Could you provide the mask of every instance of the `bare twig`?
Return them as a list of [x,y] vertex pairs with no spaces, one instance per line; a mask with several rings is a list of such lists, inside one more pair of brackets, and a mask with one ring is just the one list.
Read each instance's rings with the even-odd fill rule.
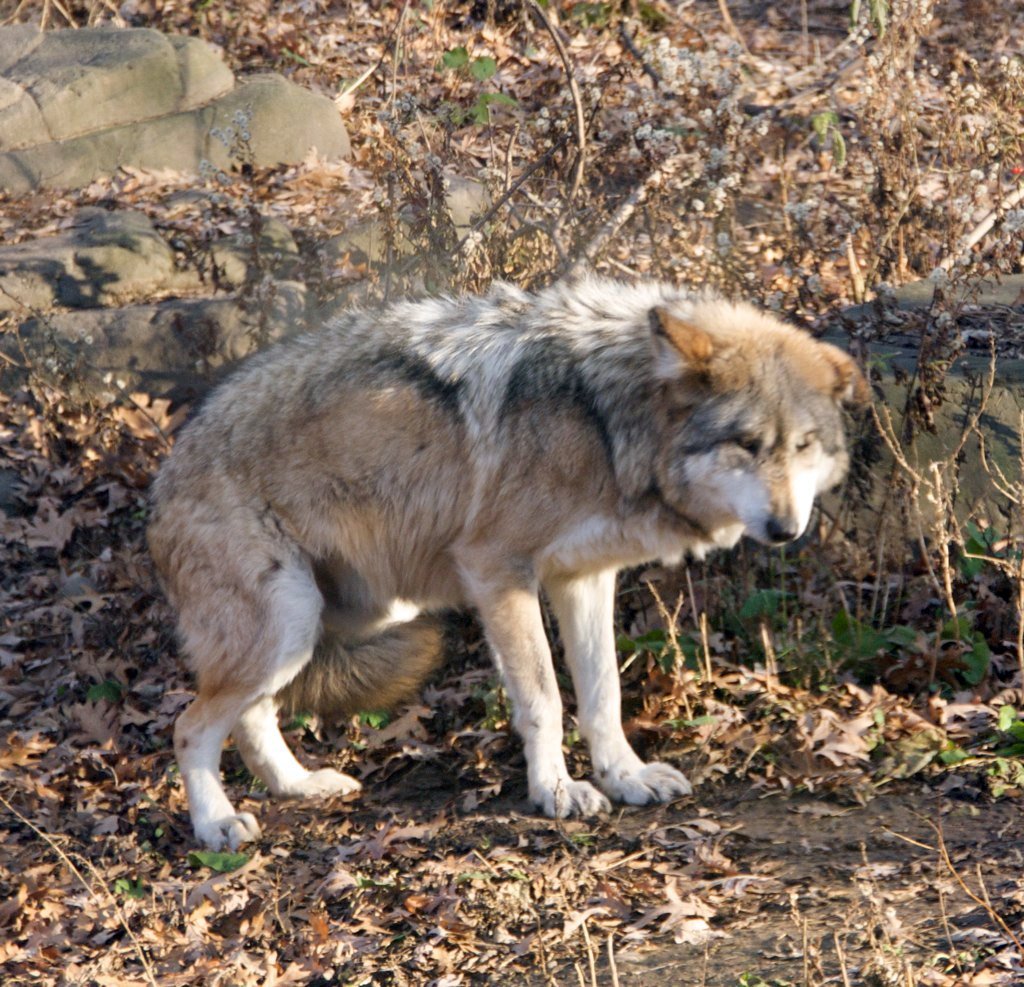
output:
[[619,36],[624,48],[628,51],[639,64],[642,70],[652,81],[656,89],[661,88],[662,80],[659,74],[643,56],[642,52],[637,47],[635,41],[629,34],[624,23],[619,24]]
[[480,218],[475,222],[465,236],[459,241],[452,254],[457,255],[471,238],[490,221],[518,189],[564,145],[567,138],[563,137],[523,171],[520,175]]
[[581,929],[586,948],[591,987],[598,987],[595,952],[587,925],[587,918],[581,924]]
[[[342,88],[337,94],[341,97],[353,93],[371,76],[380,68],[391,52],[392,46],[396,43],[398,33],[403,26],[405,15],[409,5],[409,0],[406,0],[395,27],[383,49],[381,56],[371,67],[366,70],[356,79]],[[397,62],[397,46],[395,52]],[[397,66],[395,72],[397,73]]]
[[986,236],[1006,211],[1015,207],[1024,200],[1024,185],[1020,185],[1000,201],[957,246],[955,250],[944,256],[939,263],[939,267],[948,270]]
[[937,835],[937,848],[940,858],[966,895],[989,915],[990,919],[996,923],[1014,944],[1019,953],[1024,953],[1024,945],[998,912],[993,907],[987,899],[987,893],[982,885],[986,897],[981,897],[972,891],[963,879],[950,858],[944,839],[941,824],[929,820],[925,820]]
[[859,304],[864,302],[866,295],[866,289],[865,280],[854,248],[852,236],[848,236],[846,243],[846,252],[854,300]]
[[747,57],[751,57],[751,53],[748,48],[731,15],[726,0],[718,0],[718,4],[721,15],[727,31],[729,34],[740,46]]
[[[133,407],[140,415],[146,419],[166,448],[170,449],[172,442],[161,426],[152,416],[116,378],[112,377],[110,381],[103,380],[99,371],[83,357],[84,369],[96,379],[102,380],[104,386],[112,388],[122,399]],[[0,294],[14,301],[49,331],[48,342],[58,353],[65,354],[73,352],[71,345],[59,338],[46,314],[0,286]],[[15,329],[14,335],[18,343],[24,363],[20,364],[7,354],[0,353],[0,357],[11,366],[17,367],[37,376],[39,372],[34,370],[33,362],[19,330]]]
[[612,987],[620,987],[620,981],[614,951],[613,933],[609,933],[607,940],[607,951],[609,967],[609,971],[612,979]]
[[570,202],[574,199],[581,185],[586,155],[586,128],[582,100],[567,50],[559,34],[544,10],[535,0],[529,0],[529,7],[542,23],[550,36],[562,61],[574,106],[577,144],[577,154],[572,181],[568,195]]
[[397,76],[402,53],[402,33],[411,0],[405,0],[394,31],[391,38],[392,58],[392,73],[391,90],[387,106],[392,107],[397,93]]
[[[647,199],[651,192],[660,186],[668,171],[673,159],[668,160],[653,170],[642,182],[637,185],[585,246],[570,275],[578,275],[588,266],[592,264],[597,255],[629,220],[635,212]],[[693,178],[683,183],[684,187],[697,179]]]
[[845,951],[842,944],[841,938],[838,933],[833,935],[834,946],[839,959],[840,969],[844,987],[851,987],[849,976],[847,970]]

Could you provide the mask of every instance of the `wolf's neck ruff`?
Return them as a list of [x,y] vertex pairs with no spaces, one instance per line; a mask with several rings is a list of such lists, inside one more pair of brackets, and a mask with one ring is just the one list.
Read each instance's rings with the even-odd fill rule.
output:
[[[185,653],[197,675],[197,697],[175,725],[175,746],[198,840],[215,847],[238,845],[260,834],[254,816],[234,809],[218,778],[221,746],[231,733],[246,764],[276,796],[318,796],[354,792],[359,782],[330,768],[309,772],[292,756],[277,726],[278,707],[342,714],[401,701],[443,657],[444,637],[434,612],[453,603],[477,608],[512,702],[514,725],[525,741],[529,799],[548,815],[591,814],[620,803],[663,802],[690,791],[688,780],[672,766],[642,763],[622,733],[613,625],[616,568],[732,543],[744,533],[769,542],[804,530],[815,493],[839,481],[847,466],[839,404],[864,394],[864,381],[848,356],[752,308],[655,284],[632,285],[592,279],[557,285],[534,296],[503,285],[485,296],[403,303],[380,311],[354,312],[251,359],[213,394],[182,434],[155,484],[150,544],[166,590],[178,611]],[[543,588],[557,618],[578,701],[579,729],[590,745],[595,784],[571,779],[561,750],[562,708],[538,598]]]

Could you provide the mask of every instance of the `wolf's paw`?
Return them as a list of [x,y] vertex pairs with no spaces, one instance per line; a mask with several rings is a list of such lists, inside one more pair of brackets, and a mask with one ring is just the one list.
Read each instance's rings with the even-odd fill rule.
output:
[[361,790],[362,786],[357,779],[330,768],[326,768],[310,772],[291,783],[275,794],[282,797],[297,798],[329,797],[335,795],[346,795]]
[[245,843],[257,840],[261,834],[260,828],[254,816],[246,811],[233,815],[194,823],[195,834],[198,840],[211,850],[218,851],[226,847],[233,852]]
[[667,764],[656,762],[646,764],[640,763],[626,767],[612,767],[599,775],[599,782],[604,791],[617,801],[633,805],[642,805],[657,802],[667,802],[678,796],[687,795],[692,792],[692,785],[681,772]]
[[530,792],[530,797],[534,804],[547,816],[553,818],[566,818],[572,816],[588,817],[611,811],[611,805],[607,797],[589,783],[569,780],[556,783],[553,787]]

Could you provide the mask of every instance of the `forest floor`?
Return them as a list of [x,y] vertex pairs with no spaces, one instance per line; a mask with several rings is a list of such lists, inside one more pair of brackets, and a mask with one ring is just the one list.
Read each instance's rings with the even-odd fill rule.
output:
[[[365,782],[360,796],[312,804],[269,800],[229,750],[224,761],[231,798],[259,817],[264,837],[239,855],[206,853],[194,842],[171,748],[171,725],[192,694],[144,544],[148,485],[186,411],[155,395],[81,398],[67,377],[33,368],[0,391],[0,462],[9,514],[0,524],[0,980],[9,985],[551,984],[564,985],[1010,985],[1024,983],[1024,843],[1018,801],[1024,792],[1024,723],[1013,530],[974,525],[943,555],[941,539],[894,540],[853,525],[774,557],[747,547],[676,574],[652,569],[624,579],[618,613],[629,734],[643,753],[677,762],[696,783],[694,796],[597,820],[554,822],[528,811],[520,749],[475,624],[467,616],[461,648],[415,704],[388,717],[370,713],[336,727],[301,716],[287,734],[307,764],[340,766]],[[538,285],[583,256],[607,273],[650,274],[747,296],[816,328],[841,306],[885,296],[887,283],[1019,272],[1021,212],[1010,198],[1024,168],[1024,69],[1010,39],[1024,37],[1024,10],[992,0],[901,3],[548,3],[549,30],[520,4],[130,0],[128,4],[3,2],[0,14],[60,26],[111,21],[198,34],[221,45],[236,72],[272,69],[335,97],[353,138],[353,161],[226,175],[217,189],[185,206],[168,192],[195,184],[188,175],[123,173],[77,192],[1,200],[5,243],[59,228],[85,203],[145,209],[164,233],[188,240],[245,228],[252,207],[301,229],[312,261],[318,243],[363,218],[403,223],[416,248],[388,269],[353,254],[309,266],[310,286],[326,300],[351,292],[374,301],[399,290],[476,289],[498,276]],[[437,181],[462,175],[486,182],[496,210],[462,243],[438,205]],[[932,314],[933,365],[956,353],[939,305]],[[922,371],[914,405],[924,417],[942,382]],[[565,743],[577,776],[588,768],[570,717]]]

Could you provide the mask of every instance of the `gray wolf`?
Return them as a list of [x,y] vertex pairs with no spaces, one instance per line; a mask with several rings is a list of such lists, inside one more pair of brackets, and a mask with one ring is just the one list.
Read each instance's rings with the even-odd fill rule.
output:
[[[690,783],[674,766],[641,761],[623,734],[612,617],[617,569],[732,545],[744,534],[767,544],[784,544],[805,531],[816,494],[841,480],[847,464],[840,405],[866,399],[867,383],[848,354],[749,306],[654,283],[634,286],[593,278],[530,294],[502,285],[483,297],[426,300],[344,315],[320,331],[298,336],[251,359],[214,392],[182,434],[156,480],[149,541],[197,679],[197,697],[177,720],[174,741],[197,839],[212,847],[235,847],[260,833],[252,814],[235,812],[219,778],[222,743],[231,734],[246,765],[277,796],[322,796],[355,791],[359,782],[330,768],[309,772],[293,757],[277,725],[281,707],[344,715],[407,698],[442,657],[443,639],[436,612],[456,604],[476,607],[511,702],[514,726],[525,744],[529,797],[547,816],[590,815],[610,808],[609,799],[639,805],[690,793]],[[541,612],[541,590],[555,615],[577,698],[580,733],[589,744],[594,783],[570,777],[562,751],[562,706]]]

